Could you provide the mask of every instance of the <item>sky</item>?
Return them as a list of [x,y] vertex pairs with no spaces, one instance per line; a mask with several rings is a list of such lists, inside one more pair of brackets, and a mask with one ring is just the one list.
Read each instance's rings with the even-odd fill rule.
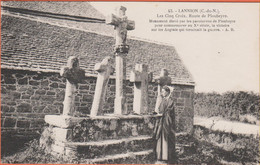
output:
[[[214,91],[220,93],[231,91],[251,91],[259,93],[259,3],[210,3],[166,2],[90,2],[93,6],[106,16],[107,15],[114,12],[116,7],[121,5],[127,8],[126,14],[130,20],[135,20],[135,30],[127,32],[129,35],[169,44],[174,46],[178,54],[186,67],[192,75],[196,84],[195,89],[198,92],[210,92]],[[163,15],[163,17],[169,21],[170,18],[166,18],[166,14],[174,15],[173,20],[181,20],[180,15],[177,19],[176,14],[181,15],[198,14],[195,12],[182,13],[183,9],[214,10],[220,12],[211,14],[225,15],[228,17],[224,20],[233,20],[236,22],[229,25],[235,30],[231,32],[204,32],[198,31],[194,32],[183,31],[185,32],[153,31],[150,30],[156,26],[148,21],[151,19],[159,19],[159,15]],[[194,20],[198,20],[198,18],[188,17],[184,19]],[[170,8],[175,13],[169,13]]]

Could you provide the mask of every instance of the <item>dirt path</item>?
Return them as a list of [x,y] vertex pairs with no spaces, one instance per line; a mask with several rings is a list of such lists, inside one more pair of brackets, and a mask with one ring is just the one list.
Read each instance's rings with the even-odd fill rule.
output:
[[194,118],[194,125],[199,125],[215,131],[221,131],[229,133],[241,134],[246,135],[251,135],[255,136],[255,137],[259,135],[259,126],[257,125],[250,124],[233,121],[229,121],[224,119],[215,117],[209,118],[208,118],[196,116]]

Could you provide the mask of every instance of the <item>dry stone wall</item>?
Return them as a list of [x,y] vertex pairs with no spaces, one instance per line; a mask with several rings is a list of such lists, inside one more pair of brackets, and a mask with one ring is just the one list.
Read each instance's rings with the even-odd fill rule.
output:
[[[44,118],[45,115],[54,114],[62,114],[66,80],[57,73],[48,73],[19,70],[1,69],[1,127],[2,137],[9,134],[27,136],[34,136],[38,133],[40,133],[45,123]],[[193,123],[193,114],[194,116],[193,106],[194,86],[182,85],[174,85],[176,90],[172,93],[176,104],[176,115],[177,131],[191,131]],[[85,116],[90,114],[91,107],[93,100],[96,82],[96,77],[87,77],[82,84],[78,84],[78,88],[75,100],[76,111],[75,116]],[[104,113],[112,113],[113,111],[115,94],[115,79],[110,79],[108,85],[108,90],[106,95],[106,99],[104,107]],[[153,83],[150,83],[148,88],[149,102],[149,111],[152,112],[155,106],[157,94],[157,85]],[[126,79],[126,93],[128,109],[133,110],[133,84]]]

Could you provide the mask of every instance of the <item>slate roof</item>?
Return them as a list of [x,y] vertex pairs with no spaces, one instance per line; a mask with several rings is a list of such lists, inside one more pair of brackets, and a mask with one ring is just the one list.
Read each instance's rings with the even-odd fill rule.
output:
[[51,1],[47,2],[41,1],[29,1],[25,2],[21,1],[4,1],[3,3],[2,1],[2,6],[6,6],[16,8],[34,10],[44,12],[48,12],[52,13],[68,15],[81,16],[89,17],[94,18],[105,19],[104,15],[102,14],[98,11],[92,6],[87,2],[55,2]]
[[[115,42],[113,36],[113,27],[102,23],[94,23],[63,19],[57,19],[39,16],[38,17],[19,14],[12,12],[3,13],[1,23],[1,67],[3,68],[27,70],[47,72],[59,72],[61,66],[66,64],[68,56],[77,54],[80,58],[80,66],[86,71],[87,75],[94,75],[98,74],[94,71],[94,65],[102,60],[107,55],[113,56],[113,47]],[[162,68],[167,68],[174,83],[185,84],[194,84],[192,77],[188,70],[184,66],[174,47],[161,44],[133,39],[127,39],[130,46],[130,51],[126,58],[127,72],[127,78],[135,63],[144,63],[149,65],[149,71],[154,73],[154,77],[158,76]],[[68,9],[60,11],[53,3],[46,8],[36,7],[33,3],[43,3],[45,2],[31,2],[27,5],[17,4],[13,2],[9,2],[3,5],[14,7],[28,8],[51,13],[56,12],[67,15],[88,15],[87,10],[72,11],[71,7],[91,8],[90,13],[92,17],[102,20],[104,17],[98,12],[93,10],[93,7],[86,2],[83,3],[67,2],[61,7],[65,9],[67,4]]]

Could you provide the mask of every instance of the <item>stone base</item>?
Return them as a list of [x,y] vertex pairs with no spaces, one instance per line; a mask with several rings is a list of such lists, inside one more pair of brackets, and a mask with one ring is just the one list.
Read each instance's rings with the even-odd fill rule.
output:
[[74,117],[62,115],[46,115],[45,118],[45,122],[49,124],[50,125],[55,126],[61,128],[67,128],[71,127],[76,124],[85,119],[85,118]]
[[72,117],[65,117],[61,115],[46,115],[45,118],[46,123],[54,127],[54,134],[57,134],[57,138],[68,141],[73,142],[81,142],[96,141],[112,139],[129,138],[127,137],[145,135],[151,136],[153,134],[153,130],[155,123],[155,121],[161,117],[161,115],[110,115],[91,117],[80,118]]
[[[136,163],[134,164],[154,163],[153,147],[155,146],[154,140],[152,139],[153,131],[156,120],[160,119],[161,115],[110,115],[91,117],[80,118],[55,115],[47,115],[44,120],[50,125],[49,130],[52,143],[49,148],[53,154],[59,154],[79,157],[83,162],[94,163]],[[179,142],[187,136],[185,134],[178,133],[176,138]],[[180,152],[185,149],[186,146],[177,144],[176,147]]]
[[51,150],[52,154],[59,154],[71,156],[73,155],[89,163],[130,163],[128,162],[137,163],[152,163],[151,159],[154,140],[153,142],[152,137],[153,131],[156,120],[160,119],[161,115],[110,115],[80,118],[78,117],[73,117],[58,115],[45,115],[45,120],[50,126],[48,129],[50,133],[50,138],[52,142],[48,150]]

